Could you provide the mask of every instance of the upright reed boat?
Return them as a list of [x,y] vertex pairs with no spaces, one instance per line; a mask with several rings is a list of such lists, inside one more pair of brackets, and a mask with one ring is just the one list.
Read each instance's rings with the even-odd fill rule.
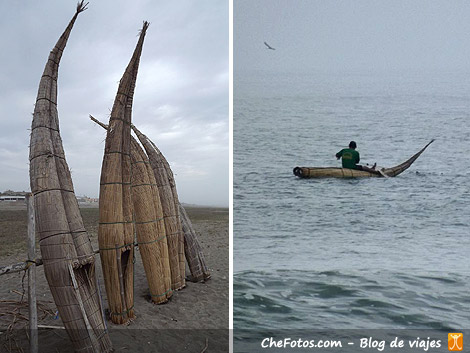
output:
[[50,54],[40,81],[32,122],[30,148],[30,182],[35,204],[36,227],[44,266],[44,272],[55,303],[66,331],[76,352],[87,353],[112,351],[112,347],[104,319],[96,276],[94,253],[80,213],[69,168],[67,164],[60,134],[57,104],[57,85],[59,64],[74,24],[79,14],[85,10],[87,5],[82,0],[77,6],[76,12]]
[[131,184],[131,124],[133,99],[136,81],[144,39],[148,26],[148,22],[144,22],[139,39],[131,59],[121,79],[109,120],[100,180],[99,219],[98,238],[104,279],[112,323],[122,324],[135,317],[134,310],[134,223]]

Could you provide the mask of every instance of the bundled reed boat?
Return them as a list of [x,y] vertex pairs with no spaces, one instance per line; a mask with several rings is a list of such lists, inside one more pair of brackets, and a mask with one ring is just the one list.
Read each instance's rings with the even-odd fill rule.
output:
[[[137,244],[138,244],[150,291],[150,297],[153,302],[157,304],[165,303],[172,296],[170,267],[167,242],[162,208],[154,174],[147,156],[135,138],[131,136],[131,158],[132,174],[131,179],[132,199],[134,210]],[[90,119],[102,127],[107,130],[108,126],[102,123],[90,115]]]
[[179,205],[182,227],[184,234],[184,247],[186,259],[187,260],[191,275],[191,281],[196,282],[211,279],[211,274],[206,264],[204,255],[195,231],[184,207],[180,203]]
[[[147,208],[141,208],[141,204],[136,200],[141,196],[137,191],[138,189],[151,186],[151,191],[156,205],[155,207],[157,216],[162,214],[162,219],[158,218],[158,239],[162,242],[160,250],[162,259],[162,265],[165,270],[165,284],[167,274],[172,272],[166,269],[166,261],[169,260],[167,241],[163,242],[163,238],[166,238],[166,232],[165,228],[161,229],[161,225],[166,225],[162,220],[165,219],[156,181],[156,176],[153,171],[164,166],[166,175],[169,179],[169,183],[172,187],[172,194],[177,195],[175,181],[169,163],[153,142],[132,125],[133,129],[137,132],[142,140],[147,140],[148,148],[152,148],[151,154],[153,155],[153,167],[147,156],[135,139],[131,136],[131,154],[133,167],[141,168],[139,164],[143,163],[146,167],[150,169],[148,177],[150,183],[140,182],[132,182],[134,209],[136,220],[137,234],[137,238],[139,246],[144,244],[149,240],[140,240],[139,237],[142,232],[139,231],[139,210],[142,209],[143,213],[150,210]],[[196,233],[188,216],[183,206],[182,206],[177,199],[173,202],[177,202],[184,239],[184,253],[191,275],[190,281],[198,282],[210,279],[211,275],[207,267],[202,249],[199,243]],[[157,299],[163,295],[154,295],[155,291],[152,291],[152,286],[149,279],[148,279],[151,290],[151,296],[153,301],[158,303],[164,298]],[[102,123],[90,115],[90,119],[107,130],[108,126]],[[180,263],[180,256],[181,252],[178,247],[178,265],[184,268],[186,263]],[[144,175],[143,171],[133,171],[132,175]],[[172,294],[172,290],[165,290],[166,296],[168,299]],[[146,262],[145,251],[142,256],[145,267]],[[145,194],[150,196],[150,191],[146,190]],[[142,221],[144,225],[150,221]],[[173,259],[172,263],[176,263],[176,259]],[[185,276],[184,271],[180,276]],[[172,207],[166,207],[167,211]],[[175,250],[172,254],[176,254]]]
[[132,126],[133,129],[144,148],[148,156],[152,168],[154,172],[155,178],[161,201],[168,245],[170,263],[172,290],[179,290],[185,287],[185,273],[184,250],[184,237],[181,224],[176,189],[172,172],[167,170],[162,160],[162,155],[156,146],[143,134],[134,126]]
[[57,105],[57,84],[59,64],[73,26],[79,13],[85,10],[87,5],[82,1],[78,4],[75,14],[50,54],[40,81],[32,122],[30,148],[30,182],[35,204],[36,226],[46,278],[59,314],[76,352],[111,352],[112,348],[106,328],[95,271],[95,262],[94,253],[83,223],[74,191],[71,175],[66,161],[59,129],[59,123]]
[[99,207],[99,221],[98,236],[102,266],[111,319],[114,323],[122,324],[135,317],[134,310],[134,293],[133,289],[134,273],[134,226],[131,184],[131,129],[132,107],[135,86],[144,39],[148,26],[148,22],[144,22],[139,39],[131,59],[120,81],[109,121],[101,173]]
[[131,184],[134,209],[137,242],[148,281],[150,292],[150,297],[153,302],[158,304],[167,302],[172,295],[171,282],[171,275],[167,241],[163,212],[154,174],[147,156],[134,137],[132,137],[131,144],[132,180]]
[[163,154],[158,148],[153,141],[144,135],[133,125],[134,131],[139,134],[142,139],[146,139],[153,149],[151,153],[155,155],[152,161],[154,170],[163,168],[166,174],[173,196],[173,200],[180,219],[182,233],[179,237],[179,253],[181,276],[185,278],[185,265],[184,258],[186,258],[191,275],[191,281],[197,282],[209,279],[211,276],[206,264],[204,256],[195,231],[189,218],[184,208],[179,201],[176,184],[172,170],[167,160]]
[[432,140],[418,152],[406,161],[394,167],[381,169],[376,171],[369,171],[352,169],[329,167],[296,167],[292,170],[294,175],[301,178],[326,178],[330,177],[341,178],[350,178],[373,177],[394,177],[402,173],[410,167],[414,162],[426,149],[434,140]]
[[[132,127],[146,151],[149,157],[150,163],[154,171],[156,179],[160,180],[160,184],[167,184],[171,187],[171,192],[180,223],[182,232],[179,237],[179,249],[178,253],[180,260],[180,265],[182,270],[181,275],[184,279],[185,273],[185,268],[184,257],[185,255],[191,275],[190,281],[197,282],[207,280],[212,276],[206,264],[202,249],[199,243],[196,233],[188,216],[183,206],[180,204],[176,188],[176,183],[170,166],[167,160],[155,144],[154,142],[141,132],[133,125]],[[162,193],[166,190],[162,188]],[[170,208],[166,210],[169,212]],[[183,253],[182,245],[184,249]]]

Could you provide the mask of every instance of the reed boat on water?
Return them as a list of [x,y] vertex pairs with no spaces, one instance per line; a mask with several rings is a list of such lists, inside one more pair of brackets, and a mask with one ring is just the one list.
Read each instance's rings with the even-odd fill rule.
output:
[[432,140],[418,152],[406,161],[394,167],[380,169],[373,172],[369,171],[334,167],[295,167],[293,170],[294,175],[303,178],[323,178],[327,177],[346,178],[369,177],[394,177],[400,174],[410,167],[414,162],[434,140]]

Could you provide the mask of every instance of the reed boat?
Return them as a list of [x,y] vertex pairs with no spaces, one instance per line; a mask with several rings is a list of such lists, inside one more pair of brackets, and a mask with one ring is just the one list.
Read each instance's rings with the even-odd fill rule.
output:
[[118,89],[109,120],[101,172],[100,183],[98,239],[102,269],[108,301],[111,321],[115,324],[124,324],[135,318],[134,305],[134,246],[135,222],[132,195],[131,129],[132,117],[132,108],[136,82],[144,40],[149,23],[144,21],[137,44],[129,63],[119,83]]
[[361,170],[333,167],[295,167],[293,170],[294,175],[301,178],[328,178],[332,177],[337,178],[349,178],[372,177],[394,177],[402,173],[409,168],[434,140],[434,138],[418,152],[406,161],[394,167],[379,169],[373,172]]
[[70,339],[74,351],[82,353],[107,352],[113,351],[106,324],[97,278],[94,253],[89,236],[85,228],[74,191],[71,173],[67,163],[59,127],[58,102],[58,85],[59,65],[67,43],[79,14],[86,10],[88,4],[81,0],[77,5],[75,14],[50,53],[40,80],[32,121],[30,141],[30,184],[34,199],[35,224],[43,262],[44,273],[62,323]]

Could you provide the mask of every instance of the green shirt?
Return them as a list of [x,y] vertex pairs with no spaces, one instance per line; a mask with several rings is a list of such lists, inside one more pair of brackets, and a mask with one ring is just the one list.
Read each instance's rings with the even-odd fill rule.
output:
[[337,158],[341,157],[342,159],[342,167],[344,168],[353,169],[357,169],[357,168],[356,164],[360,162],[360,157],[359,152],[353,149],[347,148],[343,149],[336,154]]

